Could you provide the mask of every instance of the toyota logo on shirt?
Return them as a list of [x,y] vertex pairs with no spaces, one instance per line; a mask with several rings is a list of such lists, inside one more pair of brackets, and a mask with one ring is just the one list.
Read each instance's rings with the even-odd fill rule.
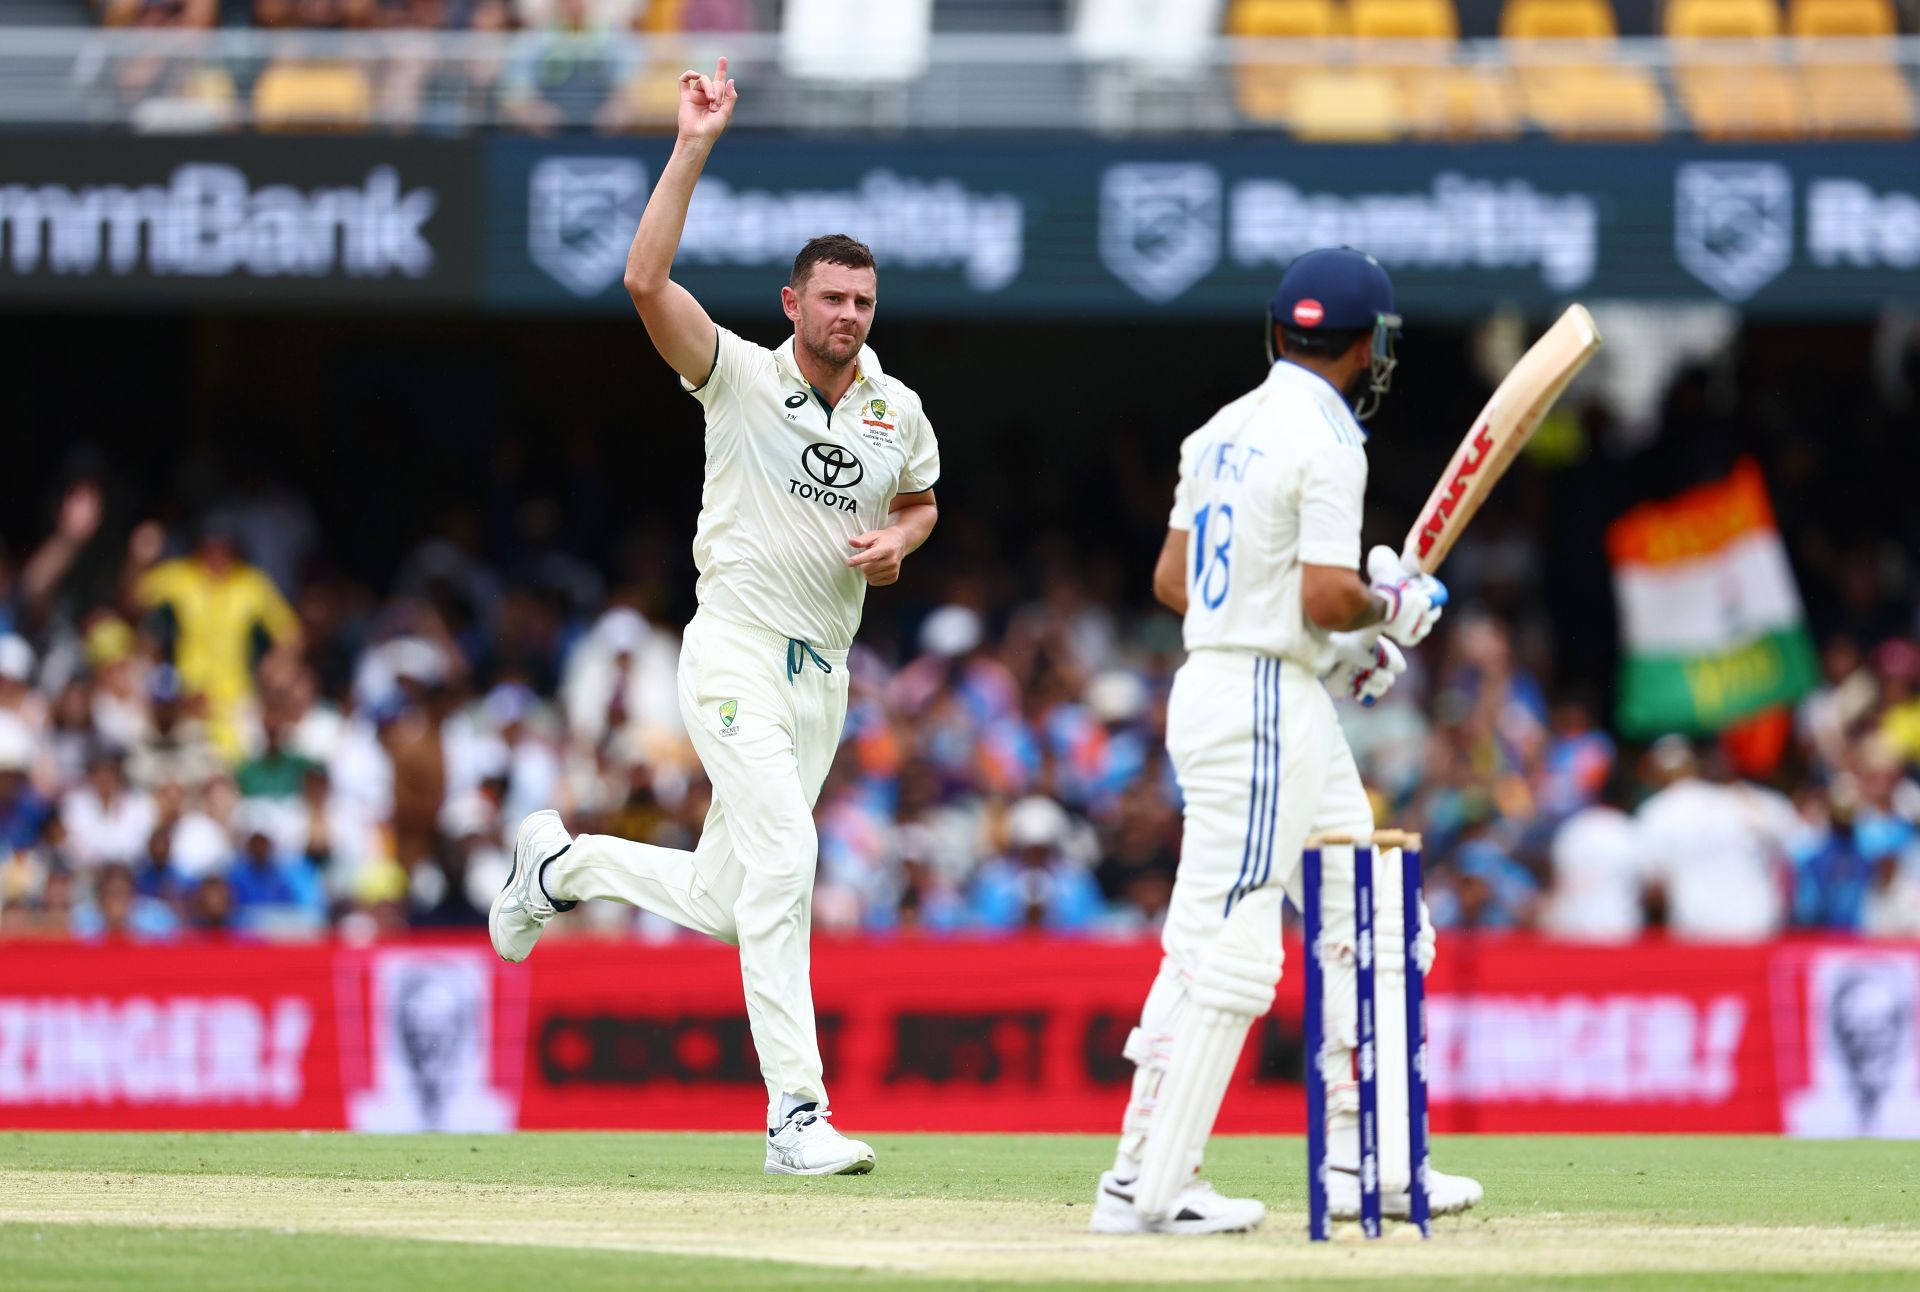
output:
[[840,445],[829,443],[815,443],[807,446],[803,453],[802,463],[807,474],[819,484],[828,488],[845,489],[858,484],[864,477],[864,467],[852,452]]

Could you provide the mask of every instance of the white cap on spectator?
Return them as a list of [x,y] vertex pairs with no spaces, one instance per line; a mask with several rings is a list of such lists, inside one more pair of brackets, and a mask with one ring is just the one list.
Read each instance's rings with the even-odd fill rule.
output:
[[897,826],[894,837],[894,851],[898,860],[931,863],[936,852],[936,842],[931,830],[917,822],[908,822]]
[[1066,811],[1052,799],[1037,795],[1023,798],[1013,805],[1008,816],[1009,845],[1015,849],[1058,846],[1065,840],[1070,824]]
[[1134,673],[1112,670],[1095,676],[1087,687],[1085,700],[1094,715],[1101,723],[1116,723],[1132,721],[1142,716],[1147,709],[1148,693],[1145,684]]
[[1649,756],[1652,764],[1662,775],[1675,776],[1692,771],[1696,765],[1696,758],[1690,741],[1683,735],[1671,733],[1658,738],[1649,749]]
[[264,836],[273,842],[277,850],[283,846],[284,809],[281,802],[263,798],[249,798],[240,800],[229,819],[235,843],[243,846],[254,835]]
[[497,729],[523,721],[537,702],[537,697],[524,683],[501,683],[488,693],[483,703],[484,712],[491,725]]
[[494,808],[490,800],[477,793],[468,793],[449,800],[440,812],[439,823],[441,831],[450,838],[458,839],[473,835],[488,836],[494,832]]
[[28,642],[16,634],[9,633],[0,636],[0,678],[23,683],[30,681],[36,660],[35,653]]
[[946,658],[961,656],[973,650],[983,638],[983,628],[979,615],[971,609],[950,604],[935,611],[923,622],[920,634],[920,645],[923,652]]
[[474,776],[480,781],[510,777],[512,764],[512,751],[503,739],[491,733],[482,733],[473,737],[471,748],[472,768]]
[[650,632],[647,622],[637,611],[626,607],[616,607],[605,613],[594,627],[594,633],[606,648],[615,654],[632,653],[644,643]]
[[0,712],[0,772],[25,772],[30,765],[33,748],[31,731],[23,721],[11,713]]
[[401,637],[387,643],[383,650],[389,666],[395,678],[410,678],[428,685],[434,685],[444,680],[446,669],[441,650],[429,641],[416,637]]

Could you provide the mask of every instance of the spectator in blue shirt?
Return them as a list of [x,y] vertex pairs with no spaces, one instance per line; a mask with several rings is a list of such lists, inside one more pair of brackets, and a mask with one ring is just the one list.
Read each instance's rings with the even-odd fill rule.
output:
[[53,810],[49,802],[34,790],[27,776],[32,759],[33,745],[31,734],[25,723],[10,713],[0,711],[0,852],[9,853],[34,846]]
[[1793,922],[1797,927],[1854,933],[1861,929],[1874,866],[1862,853],[1852,822],[1836,819],[1831,828],[1795,859]]
[[248,831],[242,853],[226,874],[238,927],[255,931],[316,932],[326,927],[327,902],[319,870],[306,856],[281,857],[263,826],[256,825]]
[[165,902],[139,893],[132,870],[124,864],[111,863],[100,868],[94,878],[92,899],[74,908],[70,927],[74,936],[84,940],[129,940],[148,941],[169,940],[178,935],[180,922],[173,909]]
[[1536,877],[1502,845],[1493,829],[1485,821],[1471,824],[1453,854],[1451,868],[1456,876],[1450,888],[1437,885],[1429,907],[1435,926],[1500,930],[1531,927],[1541,891]]
[[1071,823],[1064,809],[1050,799],[1034,796],[1015,802],[1008,817],[1009,854],[982,864],[974,879],[971,903],[975,921],[982,928],[1005,931],[1027,928],[1063,932],[1085,931],[1095,926],[1105,911],[1097,883],[1084,866],[1065,853]]

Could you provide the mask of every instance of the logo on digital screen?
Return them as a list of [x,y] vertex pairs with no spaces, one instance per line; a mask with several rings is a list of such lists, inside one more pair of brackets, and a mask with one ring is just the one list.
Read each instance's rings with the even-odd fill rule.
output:
[[1147,300],[1160,303],[1175,299],[1216,267],[1221,253],[1222,200],[1220,175],[1212,166],[1201,164],[1131,164],[1108,167],[1101,181],[1099,246],[1102,262],[1122,281]]
[[535,164],[529,173],[528,251],[532,261],[575,296],[594,297],[622,278],[632,237],[645,204],[647,173],[642,163],[628,158],[550,157]]
[[1773,163],[1688,163],[1678,168],[1675,183],[1675,233],[1677,258],[1688,271],[1729,302],[1744,302],[1788,268],[1792,258],[1794,182],[1786,167]]

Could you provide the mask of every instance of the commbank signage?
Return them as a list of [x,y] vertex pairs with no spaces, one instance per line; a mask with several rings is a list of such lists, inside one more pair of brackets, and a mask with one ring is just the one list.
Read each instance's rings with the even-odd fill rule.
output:
[[37,302],[228,302],[269,308],[369,301],[467,305],[477,298],[479,229],[477,152],[443,143],[372,136],[337,139],[188,138],[184,139],[60,138],[34,136],[0,141],[0,298]]

